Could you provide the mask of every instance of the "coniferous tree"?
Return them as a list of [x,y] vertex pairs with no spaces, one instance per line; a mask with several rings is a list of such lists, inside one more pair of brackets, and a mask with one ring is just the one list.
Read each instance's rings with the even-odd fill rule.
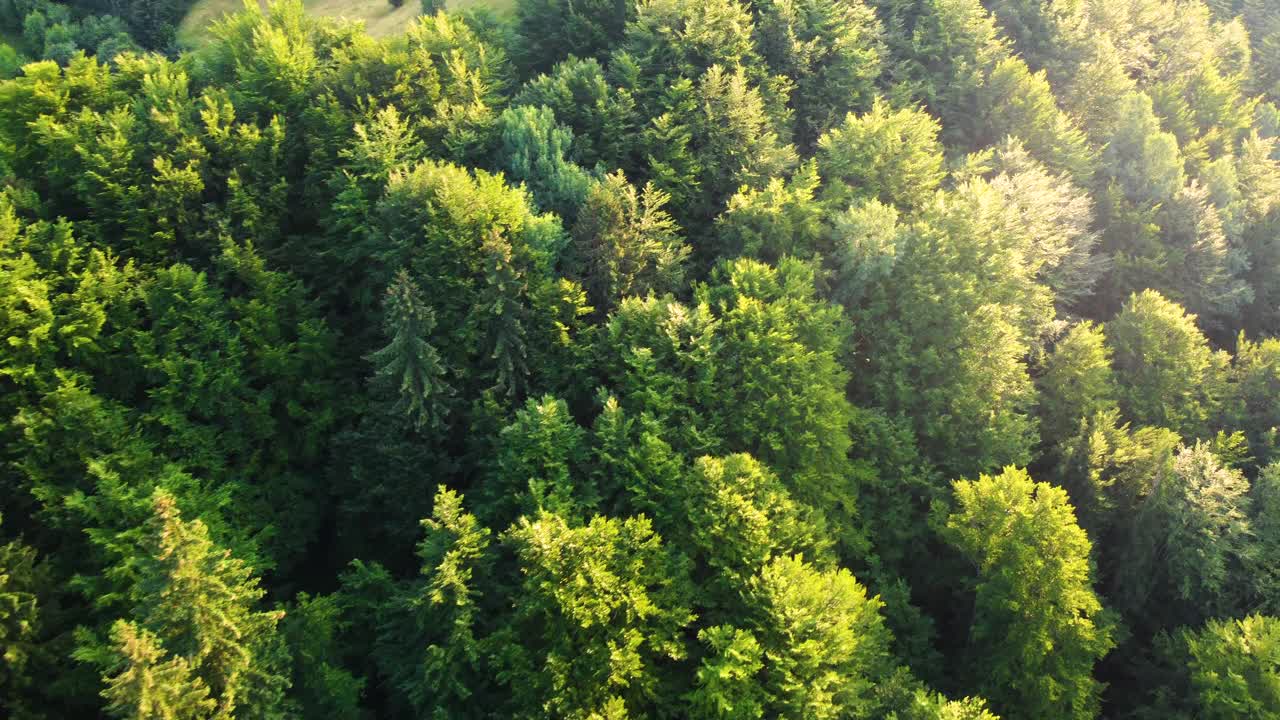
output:
[[765,564],[748,586],[747,603],[753,609],[751,630],[764,650],[767,715],[792,720],[874,714],[876,703],[872,690],[887,670],[889,634],[878,612],[882,604],[877,597],[871,597],[846,569],[821,570],[798,556],[782,555]]
[[883,101],[877,101],[870,112],[862,116],[848,115],[841,124],[833,128],[819,140],[818,169],[826,184],[826,195],[832,203],[843,204],[854,198],[874,198],[903,210],[922,208],[943,180],[942,149],[937,138],[940,128],[937,122],[922,110],[894,110]]
[[47,571],[38,562],[34,549],[15,540],[0,546],[0,668],[0,688],[4,699],[0,701],[0,706],[14,718],[38,717],[39,708],[32,707],[28,696],[35,683],[31,667],[33,656],[42,654],[41,621],[41,596],[49,589],[43,586],[50,581]]
[[824,132],[837,123],[845,114],[868,107],[874,94],[874,82],[881,72],[880,58],[883,50],[879,37],[882,31],[872,8],[861,2],[839,3],[828,0],[803,0],[799,2],[766,2],[757,7],[756,37],[760,52],[773,74],[785,77],[794,84],[791,106],[797,120],[797,144],[809,149]]
[[595,517],[583,526],[572,526],[556,514],[542,513],[533,518],[521,518],[502,538],[514,551],[524,573],[519,600],[515,608],[513,638],[526,638],[522,649],[511,648],[499,665],[524,712],[559,718],[590,717],[624,717],[654,705],[660,707],[673,699],[660,696],[668,661],[684,659],[686,651],[680,634],[694,618],[688,607],[689,588],[686,563],[660,539],[644,516],[622,520]]
[[1137,511],[1118,575],[1119,591],[1113,595],[1134,621],[1166,630],[1181,624],[1197,624],[1208,618],[1238,612],[1249,590],[1241,580],[1255,550],[1249,516],[1249,482],[1240,471],[1223,465],[1206,444],[1197,443],[1178,452],[1169,475],[1158,479]]
[[171,718],[175,720],[198,720],[217,717],[232,717],[227,712],[220,712],[216,700],[210,697],[208,685],[196,674],[189,660],[181,656],[164,659],[165,653],[155,635],[129,622],[119,621],[112,627],[112,636],[120,667],[117,673],[108,679],[103,695],[108,701],[106,708],[112,715],[129,720],[141,720],[151,718]]
[[208,529],[200,520],[183,521],[172,496],[159,491],[154,498],[154,516],[147,527],[147,556],[138,568],[139,576],[134,595],[134,620],[118,622],[112,636],[122,660],[107,679],[109,696],[123,717],[157,717],[173,711],[176,717],[245,718],[281,718],[289,716],[284,693],[290,683],[279,664],[277,625],[282,613],[254,609],[265,593],[246,565],[210,541]]
[[607,313],[624,297],[658,294],[679,290],[683,279],[683,263],[691,251],[679,237],[679,228],[665,209],[670,196],[649,183],[639,192],[618,172],[591,186],[573,232],[576,256],[581,264],[584,286],[593,305],[600,312]]
[[377,382],[385,384],[396,398],[395,408],[409,417],[415,426],[437,425],[443,420],[444,406],[442,398],[451,392],[443,379],[444,370],[438,353],[428,340],[435,324],[434,312],[425,302],[418,287],[406,271],[401,269],[387,289],[384,304],[384,327],[390,341],[387,345],[371,354],[368,359],[377,366],[375,378]]
[[500,141],[495,153],[496,164],[506,169],[513,181],[524,182],[542,210],[555,212],[568,221],[573,221],[591,186],[591,177],[568,158],[573,141],[572,131],[558,123],[553,111],[546,107],[517,106],[504,111],[498,118],[497,130]]
[[1116,409],[1116,387],[1111,362],[1111,352],[1102,329],[1090,322],[1084,321],[1072,327],[1065,336],[1056,343],[1053,352],[1046,358],[1043,372],[1036,382],[1040,392],[1039,412],[1042,437],[1050,443],[1071,437],[1098,414]]

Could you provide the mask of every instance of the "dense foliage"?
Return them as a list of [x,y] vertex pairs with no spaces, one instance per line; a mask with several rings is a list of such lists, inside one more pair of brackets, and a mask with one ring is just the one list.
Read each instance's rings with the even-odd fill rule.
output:
[[203,720],[311,718],[810,719],[1280,718],[1280,9],[1266,0],[592,0],[519,0],[511,18],[482,11],[424,14],[401,36],[375,41],[356,24],[311,17],[293,0],[226,16],[197,51],[175,53],[171,37],[185,2],[0,0],[0,104],[0,712],[8,717]]

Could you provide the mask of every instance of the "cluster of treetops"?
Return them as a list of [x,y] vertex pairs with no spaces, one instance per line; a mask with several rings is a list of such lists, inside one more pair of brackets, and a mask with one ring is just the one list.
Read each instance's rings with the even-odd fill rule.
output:
[[1254,0],[519,0],[513,18],[480,11],[423,16],[400,38],[373,40],[358,25],[309,17],[296,0],[226,17],[199,51],[169,56],[113,2],[114,22],[43,0],[5,0],[5,29],[51,58],[8,69],[0,94],[0,702],[6,717],[195,720],[429,718],[898,720],[1280,718],[1280,6]]

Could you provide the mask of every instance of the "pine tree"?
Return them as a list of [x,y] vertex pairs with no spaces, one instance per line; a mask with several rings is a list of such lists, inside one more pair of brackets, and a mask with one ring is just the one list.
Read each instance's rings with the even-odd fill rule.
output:
[[619,520],[596,516],[584,525],[572,525],[557,515],[542,513],[532,519],[522,517],[502,538],[514,552],[523,572],[510,638],[522,645],[523,652],[512,648],[504,659],[511,692],[529,714],[551,718],[621,718],[644,713],[643,708],[668,706],[674,699],[662,695],[666,675],[686,654],[683,631],[694,618],[688,607],[690,588],[687,565],[653,530],[648,518],[640,517]]
[[496,227],[484,238],[482,246],[485,285],[481,293],[480,304],[476,309],[486,338],[484,348],[494,365],[494,388],[509,397],[519,397],[523,392],[529,371],[526,361],[526,335],[524,317],[527,310],[522,302],[526,289],[524,281],[514,263],[511,245]]
[[1084,321],[1072,327],[1063,338],[1059,340],[1045,362],[1044,369],[1037,382],[1040,393],[1039,408],[1042,436],[1048,443],[1060,442],[1074,435],[1098,413],[1114,409],[1116,391],[1111,362],[1111,353],[1102,330],[1092,322]]
[[756,5],[758,16],[756,34],[761,53],[773,74],[786,77],[794,84],[790,102],[797,119],[797,142],[803,148],[811,148],[820,136],[848,113],[868,109],[875,91],[874,82],[881,72],[881,28],[871,7],[858,0],[847,2],[828,0],[770,1]]
[[565,402],[550,396],[528,399],[510,424],[501,429],[495,441],[494,454],[488,485],[483,491],[482,517],[495,526],[505,526],[522,514],[532,516],[543,510],[555,513],[567,519],[584,518],[597,501],[591,478],[583,472],[585,456],[584,431],[573,419]]
[[445,371],[439,355],[428,339],[435,325],[434,311],[424,302],[418,287],[406,270],[400,269],[387,289],[384,300],[384,329],[391,342],[370,355],[369,360],[376,365],[375,381],[383,385],[396,396],[395,409],[409,417],[417,428],[440,425],[446,412],[443,400],[452,392],[443,379]]
[[1186,633],[1183,637],[1187,648],[1193,694],[1198,706],[1197,717],[1207,720],[1228,720],[1245,717],[1272,720],[1280,716],[1280,632],[1280,620],[1274,617],[1254,614],[1237,620],[1225,619],[1210,621],[1202,630]]
[[699,631],[698,638],[711,649],[700,663],[695,690],[689,696],[690,717],[700,720],[756,720],[764,716],[766,693],[756,678],[764,666],[764,652],[752,632],[724,625],[712,627]]
[[648,183],[639,193],[620,172],[607,176],[591,188],[573,233],[576,254],[581,263],[584,286],[594,307],[602,314],[608,313],[624,297],[672,292],[680,289],[683,279],[683,263],[691,249],[679,237],[679,228],[665,209],[671,196]]
[[219,709],[216,699],[209,697],[209,686],[196,673],[191,663],[184,657],[168,657],[154,634],[140,628],[133,622],[119,621],[112,627],[112,638],[118,658],[119,671],[107,680],[107,687],[101,695],[109,701],[105,709],[113,716],[127,720],[203,720],[216,717],[233,717],[225,708]]
[[1249,592],[1245,576],[1256,550],[1250,520],[1249,482],[1239,470],[1224,465],[1207,444],[1198,442],[1193,446],[1181,448],[1174,460],[1171,473],[1157,479],[1129,524],[1131,532],[1122,552],[1116,579],[1118,591],[1111,593],[1137,627],[1149,630],[1170,630],[1179,625],[1197,624],[1211,617],[1231,615],[1240,611]]
[[406,584],[388,608],[398,616],[380,628],[378,659],[392,684],[416,712],[429,717],[456,717],[486,687],[485,662],[478,625],[484,620],[479,603],[485,593],[488,582],[490,531],[479,524],[475,516],[465,511],[460,494],[440,486],[435,495],[432,516],[422,521],[423,537],[416,551],[421,564],[419,581]]
[[891,638],[879,614],[882,604],[879,598],[869,596],[865,588],[846,569],[819,569],[798,555],[775,557],[763,566],[747,587],[746,598],[752,630],[764,651],[768,717],[790,720],[832,720],[843,717],[867,717],[875,715],[874,687],[888,667],[888,646]]
[[1114,353],[1114,364],[1119,393],[1119,404],[1126,417],[1137,423],[1167,427],[1189,437],[1207,437],[1207,422],[1218,410],[1226,361],[1225,354],[1214,353],[1196,325],[1196,318],[1151,289],[1131,296],[1120,314],[1104,327],[1108,342]]
[[818,144],[818,168],[826,185],[826,198],[838,207],[855,198],[873,198],[904,211],[915,210],[924,206],[944,178],[942,148],[937,139],[941,128],[936,120],[920,109],[895,109],[878,99],[870,112],[859,116],[849,114],[842,123],[824,134]]
[[591,187],[592,178],[569,158],[573,141],[573,132],[558,123],[554,112],[548,107],[517,106],[504,111],[498,118],[497,129],[500,142],[495,152],[495,164],[505,169],[513,181],[524,182],[541,210],[556,213],[570,223],[575,218]]
[[[254,609],[265,594],[245,563],[214,544],[203,521],[183,521],[173,497],[159,490],[153,498],[154,516],[148,527],[149,557],[143,561],[134,597],[134,623],[122,625],[116,636],[120,646],[136,663],[109,681],[112,687],[123,685],[145,690],[151,681],[174,684],[164,691],[167,701],[183,707],[204,706],[203,693],[208,692],[215,720],[237,718],[275,720],[286,716],[284,693],[290,683],[279,667],[277,625],[282,613]],[[134,694],[134,703],[146,703],[145,695]],[[159,652],[171,656],[161,663]]]

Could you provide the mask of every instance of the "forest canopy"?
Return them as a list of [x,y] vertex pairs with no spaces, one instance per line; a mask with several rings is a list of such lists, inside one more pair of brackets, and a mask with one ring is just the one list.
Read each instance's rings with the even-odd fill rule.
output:
[[827,720],[1280,719],[1280,7],[1267,0],[517,0],[513,12],[444,10],[432,1],[403,34],[375,40],[356,22],[312,16],[299,0],[252,3],[215,23],[200,48],[179,52],[172,33],[190,5],[176,0],[0,0],[0,714],[16,719],[283,720],[290,718]]

